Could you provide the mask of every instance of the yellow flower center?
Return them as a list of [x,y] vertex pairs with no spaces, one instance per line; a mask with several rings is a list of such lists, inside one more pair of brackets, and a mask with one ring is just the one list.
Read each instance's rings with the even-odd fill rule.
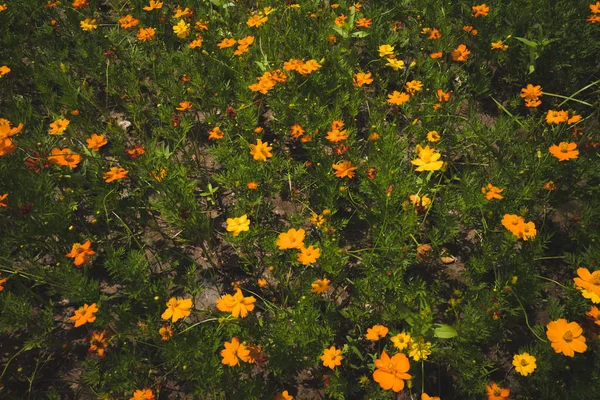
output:
[[567,153],[569,151],[568,148],[568,143],[563,143],[565,142],[561,143],[560,142],[559,148],[560,146],[560,151],[564,153]]
[[387,368],[390,373],[394,374],[396,369],[394,364],[390,362],[389,364],[388,362]]
[[592,273],[592,276],[589,282],[593,284],[594,285],[600,285],[600,271],[596,271]]
[[563,339],[568,343],[573,341],[573,335],[571,331],[566,331],[563,336]]
[[529,365],[529,364],[528,360],[524,359],[523,360],[522,358],[520,362],[521,366],[525,366]]
[[501,389],[499,388],[495,388],[494,391],[494,395],[496,396],[500,396],[501,394]]

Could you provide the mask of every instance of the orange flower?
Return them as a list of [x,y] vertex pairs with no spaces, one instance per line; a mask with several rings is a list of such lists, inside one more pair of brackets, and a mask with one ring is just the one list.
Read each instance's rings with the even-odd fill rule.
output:
[[287,232],[279,234],[276,244],[280,250],[293,249],[300,249],[304,246],[303,242],[305,237],[305,230],[301,228],[297,230],[294,228],[290,228]]
[[171,319],[173,324],[180,319],[188,317],[191,313],[191,309],[193,305],[192,299],[185,299],[172,297],[166,304],[167,308],[160,317],[165,320]]
[[447,102],[450,100],[451,92],[444,92],[441,88],[437,90],[436,95],[438,101],[443,102]]
[[586,315],[592,319],[596,325],[600,325],[600,309],[597,308],[599,307],[593,306],[592,306],[590,310],[586,312]]
[[257,279],[257,283],[260,288],[262,288],[266,287],[268,283],[266,279],[262,278],[258,278],[260,279]]
[[8,194],[7,192],[6,194],[0,195],[0,208],[6,208],[7,206],[7,204],[3,201],[7,198]]
[[108,345],[107,340],[105,336],[106,332],[104,331],[102,332],[92,331],[92,335],[90,338],[90,346],[88,351],[91,353],[96,352],[99,357],[104,357],[105,350]]
[[535,99],[537,100],[532,100],[528,99],[526,100],[525,101],[525,106],[529,108],[535,108],[542,104],[541,100]]
[[330,141],[335,143],[348,139],[347,130],[344,130],[334,129],[332,130],[327,132],[327,136],[325,138]]
[[525,222],[524,218],[520,216],[511,214],[505,214],[501,222],[504,227],[508,230],[514,235],[521,239],[525,240],[529,240],[531,238],[535,238],[536,234],[535,224],[532,222]]
[[68,119],[57,119],[57,120],[50,124],[50,129],[47,131],[51,134],[60,134],[64,132],[68,126],[70,122]]
[[600,12],[600,1],[599,1],[594,4],[590,4],[589,7],[592,13],[595,14],[599,14]]
[[119,167],[111,167],[109,171],[103,173],[103,176],[106,183],[109,183],[114,181],[123,179],[128,175],[128,171],[123,168]]
[[418,167],[416,171],[420,172],[427,171],[435,171],[441,169],[443,165],[443,161],[439,161],[441,154],[435,151],[435,149],[431,148],[427,144],[424,149],[418,144],[416,148],[418,158],[410,162]]
[[508,398],[510,394],[510,389],[506,388],[502,388],[498,386],[495,382],[490,382],[490,384],[486,385],[487,397],[488,400],[503,400],[508,399]]
[[244,362],[248,362],[250,357],[250,351],[245,345],[240,343],[236,337],[232,337],[231,342],[225,342],[224,345],[225,349],[221,350],[222,364],[228,365],[231,367],[233,367],[240,364],[240,360]]
[[184,111],[188,110],[192,108],[192,106],[191,102],[187,101],[184,101],[179,103],[179,107],[176,107],[176,110],[180,111]]
[[3,291],[4,290],[4,286],[2,286],[6,283],[7,279],[5,277],[4,279],[0,279],[0,291]]
[[549,148],[549,152],[554,156],[560,161],[566,161],[570,159],[574,159],[578,158],[579,152],[576,148],[578,144],[569,142],[562,142],[558,145],[553,145]]
[[353,85],[356,87],[360,87],[366,84],[367,85],[371,84],[373,81],[371,72],[365,73],[360,72],[353,75]]
[[341,15],[335,18],[334,22],[336,26],[341,27],[339,28],[343,27],[344,24],[347,18],[344,14]]
[[441,137],[437,131],[433,130],[434,131],[429,131],[427,135],[427,140],[430,142],[434,142],[432,143],[439,142],[441,139]]
[[555,191],[557,188],[556,184],[552,181],[548,181],[543,184],[543,188],[550,191]]
[[569,357],[574,357],[575,352],[582,353],[587,350],[586,339],[583,335],[583,330],[580,325],[575,322],[567,322],[567,320],[561,318],[557,320],[549,322],[546,326],[547,329],[546,334],[551,343],[552,346],[556,353],[561,353]]
[[388,103],[395,105],[400,105],[405,103],[409,101],[410,97],[409,94],[403,92],[393,91],[392,94],[388,94],[387,104]]
[[250,312],[254,310],[254,304],[256,300],[253,296],[245,297],[242,292],[238,287],[234,295],[226,294],[216,300],[216,304],[218,309],[223,312],[231,312],[233,317],[236,318],[240,317],[245,318],[248,314]]
[[367,329],[367,332],[365,336],[368,340],[376,341],[386,336],[389,332],[388,328],[382,325],[375,325],[372,327]]
[[216,126],[218,127],[215,127],[211,130],[209,132],[209,140],[218,140],[223,138],[225,133],[225,132],[220,129],[220,127]]
[[163,2],[158,2],[154,0],[149,0],[149,5],[142,8],[146,11],[151,11],[155,9],[159,9],[162,8],[163,4]]
[[320,248],[315,248],[311,245],[307,247],[302,246],[297,256],[298,257],[298,261],[304,265],[308,265],[316,262],[316,261],[320,256]]
[[528,84],[527,85],[526,87],[521,89],[521,92],[520,97],[521,97],[526,100],[536,100],[543,95],[542,90],[540,85],[536,85]]
[[97,151],[99,151],[100,148],[108,143],[104,136],[105,135],[102,135],[92,134],[86,141],[88,145],[87,147],[92,150]]
[[428,38],[432,40],[436,40],[441,38],[442,36],[440,32],[437,28],[434,28],[429,31],[429,35]]
[[503,41],[501,40],[496,41],[498,42],[492,42],[491,45],[491,49],[495,49],[505,51],[508,49],[508,45],[505,45]]
[[131,148],[125,150],[125,152],[130,158],[135,159],[139,158],[139,157],[145,153],[145,150],[143,146],[139,145],[136,145]]
[[440,397],[434,396],[429,396],[428,394],[424,393],[422,393],[421,398],[421,400],[440,400]]
[[555,123],[556,124],[567,122],[569,118],[568,119],[568,114],[567,112],[563,110],[557,111],[552,110],[548,110],[546,117],[546,122],[549,124]]
[[313,293],[320,294],[328,290],[330,286],[329,286],[331,282],[329,279],[325,278],[321,279],[318,279],[314,282],[311,284],[312,290],[311,290]]
[[577,271],[578,277],[573,279],[577,289],[581,291],[583,296],[584,297],[591,300],[592,302],[596,304],[600,303],[600,271],[595,271],[591,273],[587,268],[578,268]]
[[141,28],[139,31],[137,36],[139,41],[149,41],[154,39],[155,35],[155,29],[151,27],[147,28]]
[[74,243],[70,252],[65,256],[69,258],[74,258],[74,263],[77,267],[83,264],[90,264],[89,256],[97,253],[91,249],[91,241],[87,240],[84,244]]
[[136,19],[131,15],[127,15],[121,18],[118,21],[122,29],[129,29],[138,25],[140,21]]
[[260,27],[260,26],[268,21],[268,17],[265,15],[254,14],[247,20],[246,24],[250,27]]
[[155,400],[155,397],[151,389],[144,389],[140,390],[136,390],[133,395],[133,397],[129,399],[131,400]]
[[199,31],[202,30],[208,30],[208,21],[205,21],[201,19],[197,21],[195,25],[195,29]]
[[18,126],[14,127],[10,126],[13,124],[8,120],[3,118],[0,118],[0,140],[8,138],[17,134],[23,129],[23,124],[21,123],[20,122]]
[[48,161],[54,164],[61,166],[66,166],[71,168],[75,168],[81,160],[81,156],[67,148],[60,149],[58,148],[54,148],[51,150],[51,154],[48,158]]
[[247,188],[251,190],[256,190],[258,187],[259,186],[257,182],[253,181],[249,182],[248,181]]
[[336,349],[333,345],[329,349],[325,349],[323,354],[320,358],[323,362],[324,366],[333,369],[337,366],[341,366],[341,361],[344,357],[341,354],[341,349]]
[[10,68],[5,65],[1,65],[3,66],[0,66],[0,77],[5,75],[9,73],[11,70]]
[[300,138],[304,133],[305,131],[299,124],[295,124],[290,127],[290,135],[296,139]]
[[438,52],[434,52],[430,54],[430,58],[435,59],[441,58],[443,56],[443,52],[439,51]]
[[8,138],[4,138],[6,139],[0,139],[0,156],[2,156],[13,153],[16,150],[17,146],[13,144],[12,140]]
[[382,389],[387,390],[392,390],[395,392],[400,392],[405,386],[404,380],[408,380],[413,377],[407,373],[410,368],[409,360],[404,353],[399,353],[390,358],[384,350],[380,357],[375,361],[375,365],[377,368],[373,373],[373,378],[375,382],[379,383]]
[[474,17],[485,16],[487,16],[489,12],[489,8],[486,4],[482,4],[480,5],[472,6],[472,13]]
[[182,9],[178,6],[174,15],[173,18],[178,19],[176,18],[181,18],[192,14],[192,10],[186,7],[185,9]]
[[503,196],[499,194],[502,193],[504,189],[499,189],[501,188],[496,187],[490,183],[488,183],[487,188],[482,186],[481,191],[485,196],[487,200],[498,199],[503,199]]
[[217,48],[218,47],[221,49],[228,48],[233,46],[237,43],[236,39],[232,38],[224,38],[222,41],[217,44]]
[[163,342],[169,341],[172,337],[174,333],[172,327],[169,325],[163,325],[159,330],[159,334],[161,337],[161,341],[165,341]]
[[357,167],[353,166],[351,162],[349,161],[343,161],[336,164],[333,164],[332,167],[335,170],[334,175],[339,178],[353,178],[355,174],[355,170],[357,170]]
[[272,147],[266,142],[263,143],[261,139],[257,139],[256,145],[252,144],[248,144],[251,150],[250,153],[255,161],[261,161],[266,162],[268,158],[272,158],[272,152],[271,154]]
[[593,24],[596,23],[600,23],[600,16],[596,15],[591,15],[587,17],[586,21]]
[[293,396],[290,395],[287,390],[286,390],[281,393],[277,393],[274,398],[274,400],[293,400]]
[[96,303],[89,305],[86,304],[78,309],[74,311],[74,315],[69,319],[75,322],[75,326],[76,328],[89,322],[93,322],[96,320],[96,316],[94,315],[98,310]]
[[454,61],[458,61],[462,62],[466,61],[468,57],[471,53],[464,44],[460,44],[455,50],[453,50],[451,54]]
[[319,64],[316,60],[312,59],[305,62],[303,60],[295,59],[291,59],[283,64],[286,71],[295,71],[305,76],[321,68],[321,64]]
[[358,18],[360,19],[356,20],[356,25],[357,27],[368,28],[372,25],[372,19],[362,18]]

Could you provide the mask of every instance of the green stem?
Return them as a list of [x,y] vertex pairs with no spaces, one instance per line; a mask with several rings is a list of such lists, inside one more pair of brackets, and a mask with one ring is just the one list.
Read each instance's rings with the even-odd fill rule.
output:
[[512,292],[510,292],[514,295],[518,302],[524,314],[525,318],[526,324],[530,331],[541,341],[545,343],[547,342],[546,340],[537,335],[537,334],[532,328],[529,323],[528,316],[526,311],[520,300],[514,291]]

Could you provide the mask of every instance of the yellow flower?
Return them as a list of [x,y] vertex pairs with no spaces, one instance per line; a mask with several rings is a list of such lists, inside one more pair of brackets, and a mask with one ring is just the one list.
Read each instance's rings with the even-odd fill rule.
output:
[[341,349],[336,349],[333,345],[329,349],[325,349],[323,354],[320,358],[323,362],[323,366],[333,369],[337,366],[341,366],[341,361],[344,357],[341,354]]
[[354,87],[359,87],[364,85],[368,85],[372,83],[373,81],[371,72],[365,73],[360,72],[362,73],[358,73],[354,74],[353,83]]
[[98,28],[98,25],[96,19],[88,18],[86,18],[86,19],[80,22],[80,26],[83,31],[90,31]]
[[246,24],[250,27],[259,27],[263,24],[268,21],[268,17],[266,16],[267,15],[263,16],[257,14],[253,14],[247,21]]
[[167,308],[161,316],[161,318],[166,320],[171,319],[173,323],[182,318],[184,318],[190,315],[192,306],[192,299],[181,299],[173,297],[166,303]]
[[234,295],[226,294],[216,300],[216,304],[218,309],[223,312],[231,312],[233,317],[236,318],[240,317],[245,318],[248,314],[250,312],[254,310],[254,304],[256,300],[253,296],[245,297],[239,287]]
[[390,338],[392,342],[397,349],[401,351],[407,348],[412,342],[412,340],[411,335],[405,332],[402,332]]
[[381,57],[385,57],[385,56],[393,54],[394,50],[394,47],[390,45],[386,44],[383,45],[380,45],[378,49],[380,58]]
[[433,131],[429,131],[427,135],[427,140],[430,142],[437,142],[441,140],[441,138],[438,132],[434,130]]
[[435,149],[429,147],[428,144],[424,149],[418,144],[416,148],[418,158],[410,162],[418,167],[416,171],[420,172],[425,171],[435,171],[441,169],[443,165],[443,161],[438,161],[441,156],[440,153],[435,152]]
[[173,30],[174,32],[177,36],[178,37],[182,39],[186,38],[190,33],[191,29],[190,24],[185,22],[184,20],[180,20],[177,25],[173,26]]
[[242,232],[249,231],[250,220],[247,217],[247,213],[242,216],[237,218],[227,218],[226,222],[228,227],[226,228],[228,232],[233,232],[233,236],[238,236]]
[[163,2],[158,2],[154,0],[150,0],[149,2],[149,6],[146,6],[142,8],[146,11],[151,11],[155,9],[159,9],[162,8],[163,4]]
[[410,95],[406,93],[403,92],[393,91],[392,94],[388,94],[387,104],[388,103],[395,105],[400,105],[409,101],[410,97]]
[[425,342],[424,339],[421,339],[417,342],[413,342],[410,346],[409,355],[414,361],[418,361],[422,359],[426,360],[431,353],[431,342]]
[[386,65],[397,71],[398,70],[402,68],[404,68],[405,64],[404,61],[398,59],[392,58],[387,58],[388,61]]
[[412,95],[414,95],[415,92],[423,90],[422,89],[423,85],[421,81],[415,80],[413,80],[406,83],[406,90]]
[[526,376],[532,373],[536,368],[536,358],[533,356],[525,352],[526,353],[518,354],[514,355],[512,363],[516,371],[523,376]]
[[68,126],[70,122],[68,119],[57,119],[57,120],[50,124],[50,128],[48,132],[51,134],[55,135],[56,134],[60,134],[64,132]]
[[272,152],[271,154],[272,147],[266,142],[263,143],[261,139],[257,139],[256,145],[252,144],[249,145],[250,149],[251,149],[250,153],[255,161],[261,161],[266,162],[268,158],[272,158]]

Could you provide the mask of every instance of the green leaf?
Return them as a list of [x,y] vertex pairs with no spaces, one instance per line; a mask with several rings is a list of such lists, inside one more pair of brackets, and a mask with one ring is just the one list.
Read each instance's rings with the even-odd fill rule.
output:
[[537,43],[521,37],[512,36],[516,39],[529,46],[533,48],[537,48],[538,44]]
[[441,339],[448,339],[456,337],[458,335],[457,332],[452,326],[444,324],[435,324],[436,328],[434,330],[434,336]]
[[357,32],[353,32],[351,36],[353,37],[362,38],[366,37],[370,35],[370,33],[365,31],[359,31]]
[[337,26],[333,26],[333,28],[338,34],[344,38],[348,38],[348,32],[342,29]]

